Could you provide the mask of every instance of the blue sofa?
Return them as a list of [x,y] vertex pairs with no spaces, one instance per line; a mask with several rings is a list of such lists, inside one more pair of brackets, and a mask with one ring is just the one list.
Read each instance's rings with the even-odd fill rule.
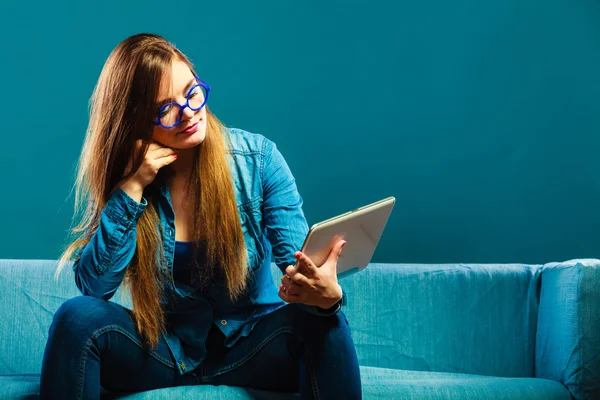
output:
[[[348,304],[344,309],[350,323],[360,362],[364,399],[600,399],[600,260],[589,259],[542,265],[500,264],[451,264],[434,265],[372,264],[364,271],[343,279],[341,283],[348,296]],[[70,267],[55,281],[53,276],[57,262],[34,260],[0,260],[0,399],[29,399],[37,397],[42,356],[53,313],[68,298],[78,295]],[[107,396],[135,399],[173,399],[180,398],[211,399],[293,399],[299,395],[271,393],[226,386],[195,386],[163,389],[127,395],[106,393]],[[112,299],[128,306],[127,294],[118,294]],[[281,273],[273,266],[275,280]]]

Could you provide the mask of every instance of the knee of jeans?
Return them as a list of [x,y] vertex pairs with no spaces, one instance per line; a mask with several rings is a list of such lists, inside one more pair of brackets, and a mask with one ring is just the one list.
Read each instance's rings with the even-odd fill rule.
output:
[[306,331],[308,335],[311,335],[318,332],[322,332],[324,334],[338,334],[341,332],[349,331],[349,324],[345,315],[340,311],[338,313],[326,316],[317,315],[303,311],[297,311],[297,315],[301,318],[296,318],[295,320],[301,331]]
[[51,329],[57,329],[71,331],[77,331],[77,333],[84,333],[81,331],[93,331],[100,328],[100,324],[106,324],[106,320],[110,313],[110,309],[111,305],[106,301],[89,296],[78,296],[65,301],[56,312],[53,319]]

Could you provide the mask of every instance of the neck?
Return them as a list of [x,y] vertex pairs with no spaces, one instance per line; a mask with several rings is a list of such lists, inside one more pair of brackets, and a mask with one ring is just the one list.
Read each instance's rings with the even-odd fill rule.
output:
[[172,173],[172,178],[178,180],[182,179],[187,180],[192,169],[194,164],[196,148],[189,148],[191,149],[176,150],[178,156],[176,160],[172,163],[169,166]]

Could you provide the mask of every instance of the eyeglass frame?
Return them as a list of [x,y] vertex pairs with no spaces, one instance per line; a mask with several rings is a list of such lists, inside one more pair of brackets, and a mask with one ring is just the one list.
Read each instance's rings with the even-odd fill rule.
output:
[[[181,122],[185,108],[188,107],[193,111],[199,111],[206,105],[208,98],[210,90],[210,86],[196,76],[194,77],[198,83],[191,87],[186,96],[186,101],[183,105],[176,102],[172,102],[165,104],[160,108],[158,113],[159,117],[154,121],[155,125],[159,125],[166,129],[170,129],[175,127]],[[179,116],[177,120],[173,125],[169,126],[165,126],[160,122],[161,118],[160,116],[163,111],[166,107],[171,105],[175,105],[179,106]],[[202,104],[197,108],[192,108],[189,104],[190,96],[193,90],[195,90],[197,86],[203,87],[206,91],[204,100]]]

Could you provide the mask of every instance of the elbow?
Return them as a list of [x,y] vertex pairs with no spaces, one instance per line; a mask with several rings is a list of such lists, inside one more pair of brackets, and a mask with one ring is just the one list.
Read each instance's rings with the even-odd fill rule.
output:
[[77,287],[82,295],[94,297],[100,299],[107,301],[112,298],[117,288],[108,290],[101,283],[96,281],[95,284],[90,284],[90,281],[85,279],[80,272],[76,268],[75,273],[75,282]]

